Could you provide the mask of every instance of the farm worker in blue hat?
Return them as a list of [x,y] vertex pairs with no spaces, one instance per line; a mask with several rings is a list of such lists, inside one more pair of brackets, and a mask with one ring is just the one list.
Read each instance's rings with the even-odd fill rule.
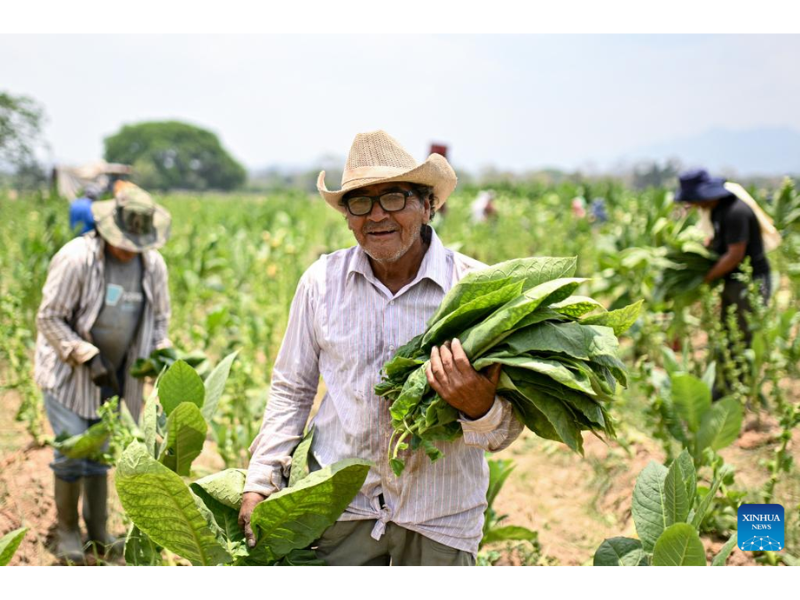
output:
[[449,289],[466,274],[484,265],[444,246],[428,223],[456,187],[456,174],[445,158],[435,152],[419,164],[397,141],[381,130],[357,135],[351,147],[340,190],[328,191],[322,171],[316,186],[326,202],[344,218],[358,245],[324,255],[302,275],[291,308],[286,333],[273,372],[270,395],[260,432],[253,443],[239,519],[249,545],[256,543],[249,519],[256,505],[285,486],[293,453],[302,438],[321,376],[327,391],[312,421],[314,432],[308,462],[322,467],[352,456],[374,462],[359,493],[336,522],[316,542],[317,555],[330,565],[474,565],[482,534],[489,470],[484,454],[506,448],[523,429],[508,401],[495,394],[500,374],[499,364],[475,372],[457,339],[432,350],[427,383],[458,412],[464,436],[447,443],[447,458],[432,463],[424,452],[410,453],[402,477],[394,476],[387,453],[394,429],[388,403],[373,392],[382,366],[402,346],[422,331]]
[[[131,185],[117,194],[115,199],[93,203],[91,207],[96,229],[69,242],[56,253],[50,264],[37,317],[37,335],[34,377],[43,392],[46,412],[56,437],[69,437],[81,434],[99,421],[97,408],[115,395],[123,399],[134,419],[138,418],[142,404],[142,381],[131,376],[127,368],[138,358],[145,358],[155,349],[171,346],[167,333],[170,314],[170,304],[165,261],[157,249],[168,240],[171,216],[143,190]],[[71,457],[56,451],[51,467],[54,472],[54,488],[58,522],[56,546],[56,557],[67,563],[84,564],[84,546],[79,525],[78,502],[83,495],[83,515],[90,543],[96,544],[101,553],[119,546],[107,530],[107,465],[92,457]]]
[[[709,236],[711,249],[720,257],[703,279],[707,284],[720,279],[724,280],[721,305],[723,326],[727,328],[728,307],[735,306],[738,327],[744,336],[745,343],[749,346],[753,336],[747,322],[747,313],[752,310],[747,295],[747,284],[736,277],[745,258],[749,258],[753,277],[758,286],[762,300],[766,305],[771,294],[770,265],[766,253],[780,244],[780,236],[769,218],[742,186],[717,177],[711,177],[705,169],[694,169],[679,174],[680,187],[675,196],[675,200],[700,209],[700,226]],[[721,397],[722,390],[717,386],[714,397]]]

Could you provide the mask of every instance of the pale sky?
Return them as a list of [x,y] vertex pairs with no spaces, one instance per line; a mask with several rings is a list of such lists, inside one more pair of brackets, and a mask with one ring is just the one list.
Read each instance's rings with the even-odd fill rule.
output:
[[276,35],[90,36],[0,35],[0,90],[29,95],[43,104],[49,119],[46,132],[54,160],[77,163],[102,157],[102,138],[117,131],[122,124],[146,120],[181,119],[213,130],[232,154],[250,169],[274,165],[310,165],[327,153],[344,157],[356,132],[382,128],[394,136],[419,160],[425,157],[431,140],[449,143],[452,163],[473,170],[489,165],[515,170],[543,167],[609,166],[640,148],[718,128],[737,130],[766,127],[790,128],[800,133],[800,86],[797,61],[800,56],[800,36],[733,36],[391,35],[369,36]]

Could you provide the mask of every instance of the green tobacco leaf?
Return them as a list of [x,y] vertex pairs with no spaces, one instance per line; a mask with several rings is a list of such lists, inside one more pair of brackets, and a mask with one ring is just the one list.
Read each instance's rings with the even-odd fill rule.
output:
[[671,464],[664,482],[664,507],[665,523],[667,526],[677,523],[685,523],[691,507],[688,500],[685,479],[680,462],[676,460]]
[[546,307],[551,303],[558,302],[570,295],[586,279],[580,278],[562,278],[543,283],[526,291],[523,295],[499,308],[481,323],[469,330],[462,342],[465,353],[472,360],[476,359],[506,337],[523,318],[531,314],[540,306]]
[[98,458],[102,452],[103,448],[108,440],[110,435],[107,427],[105,423],[99,422],[91,426],[83,433],[60,440],[54,441],[52,445],[57,451],[71,459]]
[[593,563],[594,566],[647,566],[647,556],[643,549],[640,541],[636,539],[622,537],[606,538],[595,553]]
[[427,322],[428,330],[434,326],[473,301],[507,286],[513,281],[511,277],[502,277],[497,279],[477,281],[471,280],[469,274],[453,286],[444,297],[437,310]]
[[549,322],[544,322],[533,327],[518,331],[503,341],[503,347],[509,347],[509,354],[518,355],[531,353],[564,354],[582,360],[595,360],[600,357],[607,356],[615,359],[618,351],[618,341],[611,328],[600,326],[586,325],[576,322],[571,322],[556,324]]
[[178,405],[184,402],[188,402],[196,405],[198,409],[203,407],[205,392],[203,381],[193,368],[183,361],[179,360],[170,367],[159,380],[158,388],[159,392],[159,399],[166,415],[169,416]]
[[699,429],[702,416],[711,407],[711,391],[701,380],[691,374],[682,373],[671,376],[671,400],[678,414],[686,423],[691,432],[696,433]]
[[676,462],[680,464],[681,470],[683,475],[684,483],[688,505],[690,509],[694,504],[696,494],[697,480],[696,470],[692,459],[687,450],[684,449],[677,458]]
[[576,319],[596,310],[605,312],[605,307],[597,301],[589,297],[575,295],[559,302],[550,305],[549,308],[558,313]]
[[[236,555],[237,553],[231,549],[240,544],[244,544],[245,540],[244,533],[238,523],[238,519],[239,511],[218,501],[211,496],[201,487],[196,487],[192,484],[192,490],[202,502],[211,515],[223,538],[228,544],[231,554]],[[246,549],[241,553],[246,555]]]
[[580,322],[587,325],[598,325],[611,327],[614,331],[615,335],[620,336],[630,328],[635,323],[639,316],[643,303],[643,299],[639,301],[623,308],[584,318]]
[[28,530],[28,527],[22,527],[5,534],[0,540],[0,566],[6,566],[10,562]]
[[149,537],[136,527],[136,525],[131,525],[126,537],[124,551],[124,557],[127,565],[136,566],[156,566],[161,564],[162,560],[160,549]]
[[507,526],[503,527],[497,527],[493,528],[484,535],[480,543],[481,546],[490,543],[502,541],[536,541],[538,538],[538,533],[521,526]]
[[205,477],[193,482],[190,486],[195,493],[199,493],[199,489],[222,504],[236,511],[240,510],[247,471],[243,469],[231,468]]
[[306,549],[301,549],[299,550],[294,550],[282,558],[277,564],[279,566],[325,566],[326,564],[322,559],[318,558],[315,551]]
[[399,397],[391,405],[390,410],[393,420],[402,422],[407,415],[418,405],[429,386],[425,370],[428,362],[418,368],[409,375]]
[[144,445],[134,441],[124,452],[118,465],[115,479],[116,487],[122,505],[132,522],[155,543],[184,558],[195,565],[215,565],[229,562],[231,557],[223,546],[218,542],[213,531],[206,520],[189,488],[177,474],[150,457]]
[[158,400],[157,395],[158,389],[154,388],[153,392],[147,400],[144,408],[142,420],[142,428],[145,446],[152,457],[156,458],[158,454],[157,449]]
[[716,377],[716,361],[711,361],[702,377],[703,382],[709,389],[713,389]]
[[653,566],[707,566],[705,550],[697,532],[691,525],[684,523],[677,523],[666,528],[657,541],[653,553]]
[[[577,257],[532,257],[523,259],[515,259],[499,263],[468,274],[464,277],[450,290],[441,303],[439,308],[428,323],[433,324],[459,304],[459,298],[466,296],[471,299],[480,293],[497,289],[510,280],[523,279],[523,290],[527,290],[547,281],[572,276],[576,269]],[[494,287],[480,287],[488,282],[492,282]],[[475,291],[468,292],[473,286]]]
[[202,404],[202,414],[206,421],[211,422],[222,394],[229,375],[230,369],[239,351],[237,350],[224,358],[214,369],[208,376],[204,384],[204,401]]
[[475,362],[473,366],[477,370],[481,370],[491,364],[497,363],[531,371],[545,376],[565,386],[593,396],[595,394],[588,376],[583,372],[572,370],[566,367],[564,363],[556,359],[550,359],[527,356],[518,356],[516,357],[484,357]]
[[166,435],[159,459],[163,464],[181,476],[189,476],[192,462],[202,451],[207,431],[207,424],[198,407],[194,404],[187,402],[182,402],[172,412],[167,419],[166,430]]
[[424,334],[421,346],[422,350],[427,352],[433,345],[439,345],[456,337],[469,327],[489,315],[502,306],[520,296],[522,292],[523,282],[517,281],[508,284],[494,291],[483,294],[462,305],[439,320]]
[[525,382],[515,382],[518,390],[526,398],[545,416],[555,430],[562,441],[575,452],[583,455],[583,442],[580,430],[571,411],[558,399],[548,394],[543,390]]
[[637,478],[634,490],[632,504],[632,513],[638,535],[646,552],[652,552],[657,540],[667,526],[664,507],[665,501],[664,485],[668,469],[652,460],[642,471]]
[[698,530],[721,484],[724,477],[733,469],[726,464],[720,471],[712,482],[711,486],[707,494],[704,495],[691,519],[691,525]]
[[372,462],[356,459],[346,459],[310,474],[291,488],[286,488],[272,495],[256,506],[251,517],[251,524],[257,532],[258,546],[267,549],[273,558],[280,558],[295,549],[305,548],[319,537],[323,531],[333,524],[362,487]]
[[713,558],[711,566],[725,566],[727,559],[736,545],[737,543],[737,532],[734,532],[729,539],[721,549],[717,555]]
[[313,426],[306,432],[304,437],[293,453],[289,480],[287,486],[292,487],[309,473],[308,465],[308,456],[313,439],[314,431]]
[[489,468],[489,484],[487,490],[487,502],[489,507],[492,507],[494,500],[515,467],[511,459],[493,459],[487,461]]
[[738,437],[741,430],[743,419],[743,410],[741,405],[736,399],[729,397],[714,403],[709,410],[704,413],[697,434],[697,448],[698,456],[704,449],[709,447],[718,451],[733,443]]

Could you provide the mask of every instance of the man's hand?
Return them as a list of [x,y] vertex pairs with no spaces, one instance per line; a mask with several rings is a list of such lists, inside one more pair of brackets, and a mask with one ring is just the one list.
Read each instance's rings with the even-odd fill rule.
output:
[[238,518],[238,523],[245,535],[247,546],[251,548],[255,547],[256,543],[255,535],[251,528],[250,521],[251,515],[256,505],[265,500],[266,496],[256,492],[247,492],[243,494],[242,503]]
[[107,359],[100,354],[96,354],[89,362],[88,366],[90,371],[90,375],[93,382],[99,387],[106,387],[112,389],[118,396],[120,393],[120,388],[114,368]]
[[430,365],[426,372],[428,383],[446,402],[472,419],[477,419],[485,415],[492,407],[501,370],[501,364],[493,364],[480,373],[472,367],[458,338],[451,342],[447,342],[439,348],[432,347]]

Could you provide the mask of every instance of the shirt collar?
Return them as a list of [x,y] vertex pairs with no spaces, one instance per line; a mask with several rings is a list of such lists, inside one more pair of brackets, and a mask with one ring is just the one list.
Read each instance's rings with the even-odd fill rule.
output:
[[[449,251],[442,244],[435,231],[431,227],[431,241],[420,265],[417,275],[410,285],[414,285],[424,278],[428,278],[439,286],[446,293],[448,289],[448,263],[447,259]],[[357,245],[354,251],[354,255],[348,266],[347,273],[347,279],[353,273],[358,273],[371,281],[377,281],[371,267],[368,256],[361,246]]]

